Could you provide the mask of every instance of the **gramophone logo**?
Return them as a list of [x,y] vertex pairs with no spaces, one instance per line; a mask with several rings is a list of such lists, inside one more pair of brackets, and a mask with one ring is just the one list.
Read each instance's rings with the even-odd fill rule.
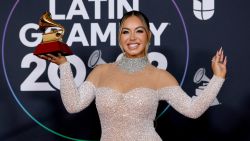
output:
[[196,18],[198,18],[200,20],[209,20],[214,15],[215,7],[214,0],[193,0],[193,12]]
[[[197,70],[193,79],[193,82],[197,84],[202,84],[196,89],[195,94],[196,96],[200,95],[204,90],[208,84],[210,80],[207,76],[206,77],[205,71],[206,73],[205,68],[201,68]],[[210,106],[213,106],[221,104],[218,100],[217,97]],[[192,99],[194,97],[193,95]]]

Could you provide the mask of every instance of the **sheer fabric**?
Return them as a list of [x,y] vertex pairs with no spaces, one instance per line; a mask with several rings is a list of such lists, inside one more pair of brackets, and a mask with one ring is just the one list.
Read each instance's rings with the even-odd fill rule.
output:
[[98,80],[95,79],[95,73],[90,74],[86,81],[83,82],[79,88],[77,88],[74,82],[71,68],[69,63],[64,64],[60,65],[61,79],[61,94],[62,100],[68,112],[73,113],[81,111],[85,108],[95,99],[98,112],[101,123],[102,132],[101,141],[125,141],[129,140],[134,141],[160,141],[162,140],[156,132],[154,128],[153,122],[155,118],[159,100],[165,100],[175,109],[182,114],[191,118],[197,118],[206,110],[216,97],[224,81],[224,79],[214,76],[213,77],[207,87],[205,88],[204,93],[191,99],[175,82],[169,82],[166,80],[161,80],[162,76],[159,72],[160,70],[150,65],[146,67],[143,71],[131,74],[124,72],[117,67],[115,63],[105,64],[107,65],[97,68],[103,70],[98,76]]

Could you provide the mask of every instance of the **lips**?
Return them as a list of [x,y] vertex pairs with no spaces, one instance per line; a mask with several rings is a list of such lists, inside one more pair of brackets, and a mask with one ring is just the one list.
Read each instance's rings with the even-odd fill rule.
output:
[[128,43],[128,48],[131,49],[135,49],[139,47],[139,44],[137,43],[130,43],[129,45]]

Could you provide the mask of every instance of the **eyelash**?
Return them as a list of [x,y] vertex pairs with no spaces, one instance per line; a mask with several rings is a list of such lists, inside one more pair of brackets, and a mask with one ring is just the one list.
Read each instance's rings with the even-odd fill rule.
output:
[[144,33],[144,31],[142,30],[137,30],[136,32],[140,33]]
[[[144,33],[144,31],[142,30],[138,30],[135,32],[140,33]],[[130,32],[128,31],[123,31],[122,34],[126,34]]]
[[122,34],[126,34],[130,32],[127,31],[123,31]]

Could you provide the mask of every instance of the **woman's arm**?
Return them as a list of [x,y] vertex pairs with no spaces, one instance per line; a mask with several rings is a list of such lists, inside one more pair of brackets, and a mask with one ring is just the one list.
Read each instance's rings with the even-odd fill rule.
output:
[[81,84],[79,88],[77,88],[76,84],[75,84],[72,72],[71,67],[69,62],[67,62],[60,65],[59,64],[60,74],[60,87],[61,97],[64,105],[66,109],[69,113],[75,113],[79,112],[85,108],[94,100],[95,96],[95,87],[91,81],[85,81]]
[[166,100],[171,105],[179,112],[188,117],[193,118],[197,118],[205,112],[206,110],[214,100],[216,97],[225,79],[227,68],[226,70],[227,59],[224,55],[222,48],[220,50],[216,52],[215,56],[213,57],[212,62],[211,64],[214,75],[207,86],[204,90],[203,93],[193,98],[189,97],[181,88],[176,80],[171,74],[164,72],[160,74],[164,74],[159,78],[163,78],[164,81],[163,81],[159,83],[172,87],[165,87],[161,88],[158,92],[160,100]]
[[59,56],[55,56],[51,54],[48,54],[44,55],[40,55],[39,57],[46,60],[56,64],[59,65],[60,73],[60,90],[63,103],[66,109],[69,113],[75,113],[79,112],[85,108],[94,100],[95,96],[95,85],[98,84],[99,78],[101,75],[103,70],[103,65],[99,65],[94,68],[88,76],[88,78],[81,84],[79,88],[77,88],[76,84],[75,84],[70,64],[67,60],[65,56],[63,56],[60,54],[57,55]]
[[199,95],[192,98],[185,93],[180,86],[174,86],[161,88],[158,92],[160,100],[165,100],[175,109],[182,114],[188,117],[193,118],[197,118],[203,114],[209,107],[216,97],[224,81],[224,79],[216,76],[214,75],[207,86],[204,90],[202,94]]

